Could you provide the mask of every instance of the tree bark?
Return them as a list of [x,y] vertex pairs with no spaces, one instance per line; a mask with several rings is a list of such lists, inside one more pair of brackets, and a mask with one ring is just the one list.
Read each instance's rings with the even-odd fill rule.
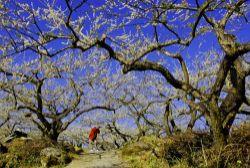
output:
[[219,148],[224,147],[227,143],[227,139],[222,126],[222,123],[216,116],[211,118],[211,123],[210,125],[212,129],[212,131],[214,142],[214,146]]
[[51,142],[56,143],[57,143],[58,137],[59,137],[59,133],[55,132],[52,133],[47,135],[48,137],[51,141]]
[[191,116],[191,118],[188,124],[187,129],[188,131],[192,132],[192,130],[194,126],[197,119],[197,111],[191,108],[190,110]]
[[169,125],[169,115],[170,111],[169,108],[169,104],[168,102],[165,109],[164,118],[164,123],[166,134],[170,136],[171,134],[172,136],[172,132]]
[[207,120],[209,124],[212,131],[211,133],[212,133],[213,138],[214,142],[214,146],[216,146],[216,148],[220,148],[226,145],[227,143],[227,138],[224,131],[223,126],[223,117],[222,112],[218,106],[217,101],[218,101],[216,95],[214,95],[208,104],[207,108],[208,108],[209,111],[207,113],[206,118],[210,118]]

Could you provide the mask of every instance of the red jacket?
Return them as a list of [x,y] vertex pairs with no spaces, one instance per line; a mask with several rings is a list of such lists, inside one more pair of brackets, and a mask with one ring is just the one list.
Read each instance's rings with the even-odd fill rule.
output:
[[97,128],[96,127],[92,128],[89,134],[89,138],[92,142],[93,141],[97,138],[97,134],[101,133],[99,132],[101,131]]

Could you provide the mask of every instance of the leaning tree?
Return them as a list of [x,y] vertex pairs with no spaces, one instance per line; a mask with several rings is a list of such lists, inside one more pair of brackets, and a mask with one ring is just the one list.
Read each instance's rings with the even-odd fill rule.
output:
[[[225,145],[229,134],[230,129],[237,114],[241,113],[240,108],[243,103],[250,104],[249,98],[245,94],[246,79],[250,73],[250,67],[247,59],[250,49],[250,45],[249,38],[243,40],[241,29],[248,25],[249,9],[249,4],[246,0],[230,1],[217,1],[209,0],[202,3],[196,1],[192,4],[185,1],[180,2],[176,1],[127,1],[119,0],[117,1],[111,1],[102,7],[107,7],[107,15],[114,14],[114,18],[110,22],[112,31],[123,30],[122,34],[114,36],[110,33],[103,35],[103,38],[97,41],[100,46],[108,51],[109,56],[119,61],[123,66],[123,72],[127,73],[131,71],[144,71],[149,70],[158,72],[175,88],[184,92],[182,100],[195,110],[201,112],[205,117],[211,128],[214,139],[216,145]],[[203,90],[191,84],[190,71],[193,68],[186,65],[195,57],[191,56],[190,61],[186,55],[190,53],[186,50],[211,50],[213,46],[220,55],[219,67],[216,74],[209,80],[213,82],[211,89]],[[182,76],[174,76],[172,66],[161,64],[161,59],[166,59],[171,64],[171,58],[179,62],[179,67],[182,71]],[[229,84],[226,91],[222,90],[227,78],[230,84]],[[199,52],[192,51],[191,54],[199,54]],[[117,7],[123,9],[118,12]],[[132,30],[135,34],[129,34]],[[197,47],[202,44],[202,48]],[[246,30],[245,34],[250,32]]]

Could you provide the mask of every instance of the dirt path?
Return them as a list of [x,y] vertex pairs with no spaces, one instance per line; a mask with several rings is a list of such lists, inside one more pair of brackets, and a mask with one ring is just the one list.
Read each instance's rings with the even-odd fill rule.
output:
[[120,157],[120,154],[116,151],[104,151],[106,152],[92,153],[85,153],[81,154],[79,158],[72,161],[66,168],[125,168],[127,167]]

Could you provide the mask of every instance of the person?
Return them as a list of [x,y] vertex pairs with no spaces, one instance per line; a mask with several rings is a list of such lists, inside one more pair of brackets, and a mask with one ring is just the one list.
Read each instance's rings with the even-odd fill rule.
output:
[[91,128],[91,130],[89,134],[89,144],[90,150],[91,152],[96,151],[98,151],[97,146],[97,142],[96,138],[97,140],[97,135],[100,134],[100,126],[95,127]]

